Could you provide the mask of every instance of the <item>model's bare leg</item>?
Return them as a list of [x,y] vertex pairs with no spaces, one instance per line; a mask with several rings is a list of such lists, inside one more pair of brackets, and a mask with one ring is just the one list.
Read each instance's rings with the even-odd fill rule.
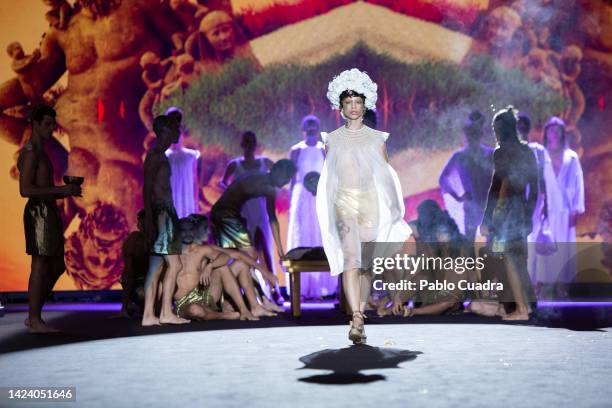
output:
[[[284,310],[269,299],[267,297],[262,291],[261,295],[262,307],[269,311],[281,313],[285,311]],[[252,258],[257,259],[258,254],[256,249],[253,246],[249,247],[241,248],[242,252],[243,251]]]
[[50,257],[41,256],[33,254],[32,259],[31,270],[28,287],[29,308],[28,317],[25,323],[30,333],[43,334],[57,332],[58,330],[48,326],[43,322],[41,314],[43,305],[48,293],[48,289],[50,285],[49,269],[51,268],[51,261]]
[[[259,318],[252,314],[244,301],[236,278],[228,265],[221,268],[215,269],[215,271],[220,271],[220,274],[223,288],[235,303],[239,310],[239,316],[240,320],[259,320]],[[234,262],[233,267],[238,262]],[[248,266],[247,268],[246,267],[248,273]]]
[[190,304],[186,309],[183,314],[185,316],[191,319],[198,320],[219,320],[223,319],[228,320],[235,320],[239,318],[240,314],[237,312],[220,312],[214,311],[196,304]]
[[371,280],[371,276],[366,272],[360,271],[359,276],[360,287],[359,296],[359,310],[362,314],[364,312],[367,304],[370,297]]
[[512,255],[506,256],[507,262],[506,261],[507,269],[507,278],[511,288],[514,299],[516,303],[516,310],[513,312],[502,317],[503,320],[517,320],[522,321],[529,320],[529,312],[527,303],[524,295],[522,283],[521,283],[518,270],[519,266],[516,261],[516,257]]
[[176,277],[183,267],[180,259],[180,255],[165,255],[164,259],[168,266],[163,281],[162,306],[159,321],[162,324],[185,324],[190,322],[190,320],[181,318],[174,313],[172,305],[174,293],[176,286]]
[[159,319],[155,314],[155,305],[160,278],[165,267],[165,263],[160,256],[151,256],[150,259],[149,268],[145,282],[145,295],[144,308],[142,322],[143,326],[159,325]]
[[50,264],[48,280],[47,291],[45,296],[45,300],[51,293],[55,285],[61,276],[64,272],[66,268],[63,255],[56,257],[52,257],[50,260]]
[[360,297],[360,284],[359,269],[353,269],[345,271],[342,275],[342,279],[343,289],[346,296],[349,309],[349,313],[351,313],[359,311]]
[[250,268],[245,263],[237,261],[232,264],[232,271],[237,278],[240,285],[244,291],[246,297],[252,314],[259,317],[264,316],[276,316],[276,314],[264,308],[258,303],[253,284],[252,277],[250,273]]
[[[240,317],[240,313],[236,312],[218,312],[197,304],[193,304],[188,306],[183,314],[186,318],[202,320],[215,320],[220,319],[235,320]],[[210,293],[214,301],[218,302],[221,296],[223,290],[222,281],[222,273],[218,268],[212,271],[211,276],[210,289]],[[227,274],[231,275],[231,273],[227,270]]]
[[349,269],[351,270],[344,271],[342,275],[343,287],[352,316],[351,329],[349,333],[349,339],[353,341],[354,344],[361,344],[365,342],[364,325],[364,320],[365,316],[362,309],[367,301],[367,296],[363,302],[361,296],[361,292],[362,280],[359,269]]

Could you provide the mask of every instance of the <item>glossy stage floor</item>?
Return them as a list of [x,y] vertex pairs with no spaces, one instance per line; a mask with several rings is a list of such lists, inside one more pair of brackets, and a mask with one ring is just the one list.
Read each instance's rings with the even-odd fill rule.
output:
[[[541,304],[538,317],[526,324],[508,324],[496,319],[469,315],[403,318],[369,318],[367,327],[368,346],[350,346],[347,340],[348,320],[328,304],[307,304],[301,318],[293,319],[289,315],[252,322],[229,321],[195,322],[187,326],[140,327],[137,320],[117,319],[119,304],[90,304],[50,305],[45,314],[47,320],[62,330],[61,334],[46,336],[28,335],[24,328],[25,306],[9,305],[0,321],[0,387],[76,387],[76,402],[42,404],[46,406],[119,407],[342,407],[372,406],[389,407],[609,407],[612,396],[609,380],[612,372],[612,304]],[[43,406],[39,403],[15,402],[4,399],[0,406]]]

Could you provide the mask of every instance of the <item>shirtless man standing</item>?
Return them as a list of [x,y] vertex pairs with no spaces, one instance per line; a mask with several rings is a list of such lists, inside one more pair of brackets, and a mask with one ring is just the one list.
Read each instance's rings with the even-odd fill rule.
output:
[[[178,218],[174,207],[170,182],[170,167],[165,152],[173,143],[177,143],[180,132],[176,120],[164,115],[160,115],[153,120],[153,129],[157,139],[155,145],[147,154],[144,164],[144,182],[143,197],[145,205],[145,231],[151,251],[151,260],[145,283],[145,304],[142,322],[143,326],[157,325],[166,323],[173,324],[182,324],[190,322],[174,314],[172,310],[172,301],[176,283],[176,278],[182,267],[180,256],[182,244],[178,222]],[[160,279],[164,271],[161,310],[159,319],[155,315],[154,306]],[[159,263],[155,258],[162,256],[164,261],[162,267],[158,267]]]
[[[180,224],[183,246],[181,257],[183,268],[177,278],[177,289],[174,295],[176,302],[176,312],[180,317],[204,320],[221,319],[259,320],[260,316],[275,316],[276,314],[267,310],[258,304],[249,269],[251,267],[260,269],[268,281],[274,282],[274,276],[267,268],[239,251],[223,249],[214,245],[207,245],[208,235],[208,227],[207,218],[201,215],[194,214],[180,220]],[[229,295],[237,307],[239,312],[222,312],[219,303],[223,290]],[[243,289],[251,307],[249,311],[243,299],[238,282]],[[234,261],[228,266],[230,260]]]
[[64,240],[62,220],[55,200],[73,196],[80,196],[82,187],[72,184],[54,187],[52,163],[42,147],[50,139],[56,127],[56,113],[51,107],[43,105],[35,108],[31,114],[32,135],[21,151],[18,159],[20,195],[28,199],[24,212],[24,224],[27,255],[32,255],[31,271],[28,288],[29,296],[29,314],[25,324],[31,333],[44,333],[57,332],[57,330],[46,325],[41,316],[42,305],[51,292],[55,284],[65,269],[64,258]]

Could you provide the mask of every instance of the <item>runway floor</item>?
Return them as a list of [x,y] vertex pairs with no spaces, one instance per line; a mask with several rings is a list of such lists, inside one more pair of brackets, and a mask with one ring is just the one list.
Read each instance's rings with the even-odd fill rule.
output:
[[[402,407],[611,407],[612,340],[610,308],[541,308],[539,318],[526,324],[506,324],[499,320],[468,315],[431,317],[369,319],[367,324],[368,346],[348,346],[348,320],[335,310],[308,308],[299,320],[284,316],[253,322],[195,322],[187,326],[140,327],[137,320],[118,319],[114,308],[46,311],[46,320],[63,330],[62,334],[47,336],[28,335],[23,328],[24,311],[9,308],[4,317],[0,318],[0,387],[51,386],[76,386],[76,402],[50,403],[43,406],[122,407],[307,407],[355,407],[359,406]],[[0,406],[42,406],[4,400]]]

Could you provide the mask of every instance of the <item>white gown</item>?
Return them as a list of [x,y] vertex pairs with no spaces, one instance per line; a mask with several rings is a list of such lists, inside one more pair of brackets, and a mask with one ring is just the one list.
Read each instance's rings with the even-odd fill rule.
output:
[[[585,203],[583,173],[578,156],[573,150],[566,148],[563,153],[562,164],[558,175],[555,175],[551,163],[544,167],[544,175],[546,186],[548,222],[553,240],[557,243],[557,251],[551,255],[545,256],[536,254],[532,245],[530,245],[529,262],[529,269],[532,280],[536,282],[551,283],[569,283],[574,281],[576,276],[575,254],[576,228],[568,226],[571,213],[581,214],[585,212]],[[538,205],[535,210],[533,231],[529,238],[530,243],[535,241],[539,230],[542,205]],[[550,162],[550,157],[547,153],[546,160]]]
[[[320,141],[314,146],[308,146],[304,140],[293,146],[291,150],[299,150],[295,180],[291,195],[291,204],[289,214],[287,241],[287,251],[299,247],[322,247],[321,231],[317,219],[315,196],[303,186],[303,180],[306,174],[313,171],[320,173],[324,162],[324,145]],[[336,292],[337,279],[328,273],[310,272],[301,275],[301,295],[313,298],[330,295]],[[289,280],[289,274],[286,275],[287,283]]]
[[179,219],[192,214],[197,213],[198,195],[196,180],[197,174],[197,161],[200,156],[199,151],[182,147],[176,150],[168,149],[165,153],[169,161],[171,172],[171,185],[174,205]]
[[[331,276],[336,276],[347,270],[362,267],[361,250],[361,242],[376,242],[402,243],[413,233],[404,219],[404,203],[399,179],[395,171],[385,160],[381,153],[381,148],[390,134],[364,126],[358,130],[352,130],[342,127],[324,136],[323,141],[328,147],[327,154],[318,185],[316,200],[317,213],[322,234],[324,248],[330,267]],[[390,256],[402,246],[386,246],[382,252],[375,251],[375,255]]]

